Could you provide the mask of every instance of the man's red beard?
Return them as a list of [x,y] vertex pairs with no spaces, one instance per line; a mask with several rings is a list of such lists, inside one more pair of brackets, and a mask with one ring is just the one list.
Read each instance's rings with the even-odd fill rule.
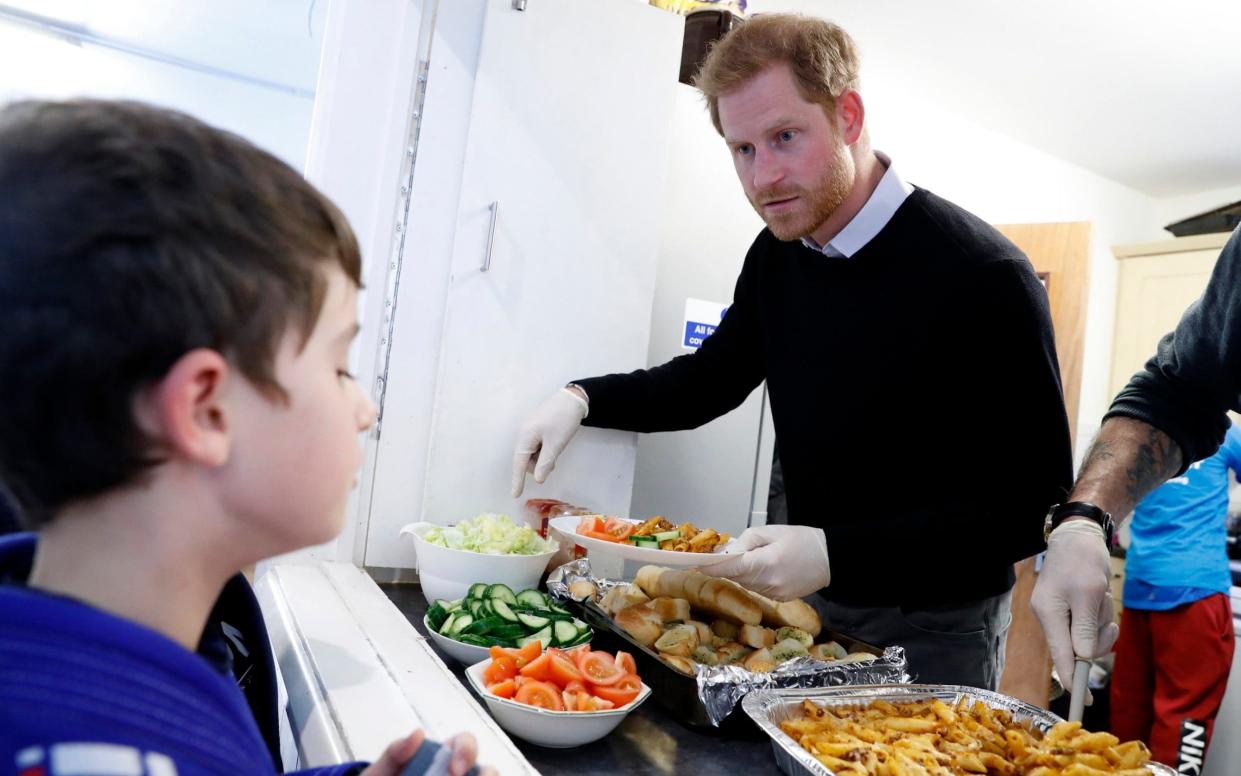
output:
[[[845,146],[841,143],[835,143],[835,157],[816,184],[810,188],[778,186],[758,192],[750,200],[753,207],[778,239],[788,241],[810,235],[832,215],[850,193],[855,177],[855,171]],[[765,205],[794,197],[799,198],[791,209],[785,212],[772,213],[767,211]]]

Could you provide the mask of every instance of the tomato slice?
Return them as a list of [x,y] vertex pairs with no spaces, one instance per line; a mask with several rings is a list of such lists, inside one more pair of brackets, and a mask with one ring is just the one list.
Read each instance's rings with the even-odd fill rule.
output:
[[617,651],[615,657],[615,661],[618,667],[627,673],[633,674],[637,675],[636,662],[632,655],[623,651]]
[[511,679],[491,685],[488,689],[492,694],[502,698],[513,698],[518,689],[514,680]]
[[566,689],[574,682],[581,684],[584,680],[584,676],[575,664],[571,656],[559,652],[551,654],[550,675],[550,680],[561,687]]
[[542,645],[540,641],[534,641],[519,649],[512,649],[493,647],[492,650],[501,649],[511,655],[515,658],[518,670],[537,659],[542,654]]
[[605,532],[605,521],[597,515],[583,516],[576,530],[578,534],[589,535],[589,532],[596,532],[601,533]]
[[578,693],[565,690],[561,693],[565,711],[578,711]]
[[515,657],[504,654],[497,657],[493,657],[491,662],[484,671],[483,676],[485,685],[489,686],[493,684],[511,679],[516,676],[518,670]]
[[585,531],[579,530],[578,533],[588,538],[598,539],[597,540],[616,543],[622,540],[605,531],[599,531],[589,530]]
[[521,675],[538,681],[545,682],[551,677],[551,669],[553,657],[551,653],[544,653],[538,658],[519,669]]
[[565,685],[564,690],[566,692],[588,692],[586,685],[583,681],[570,681]]
[[557,711],[564,711],[564,705],[560,690],[549,683],[538,681],[529,681],[521,686],[517,691],[514,700],[529,705]]
[[608,517],[605,522],[604,531],[614,537],[614,540],[619,542],[627,539],[637,528],[634,524],[616,517]]
[[612,656],[605,652],[597,651],[582,655],[578,662],[578,668],[589,683],[596,685],[609,685],[618,683],[627,673],[619,668]]
[[578,711],[595,711],[610,710],[616,706],[612,701],[589,694],[584,694],[579,697],[578,706]]
[[615,683],[610,685],[595,685],[590,689],[595,695],[619,707],[623,706],[633,701],[639,694],[641,690],[641,679],[634,674],[626,674]]

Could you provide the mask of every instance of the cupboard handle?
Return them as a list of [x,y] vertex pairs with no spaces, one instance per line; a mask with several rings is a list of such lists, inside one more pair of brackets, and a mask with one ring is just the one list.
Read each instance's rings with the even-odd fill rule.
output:
[[487,272],[490,267],[494,243],[495,229],[497,221],[499,203],[498,200],[492,202],[490,206],[490,219],[485,256],[481,268],[481,272]]

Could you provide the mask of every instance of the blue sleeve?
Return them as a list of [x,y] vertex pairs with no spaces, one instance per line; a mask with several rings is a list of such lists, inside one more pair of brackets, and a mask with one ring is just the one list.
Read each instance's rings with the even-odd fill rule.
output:
[[367,763],[361,762],[353,762],[325,767],[302,770],[291,772],[285,772],[291,776],[352,776],[361,772],[366,767]]
[[1226,433],[1225,440],[1221,449],[1225,456],[1228,467],[1241,478],[1241,428],[1234,424],[1231,425]]

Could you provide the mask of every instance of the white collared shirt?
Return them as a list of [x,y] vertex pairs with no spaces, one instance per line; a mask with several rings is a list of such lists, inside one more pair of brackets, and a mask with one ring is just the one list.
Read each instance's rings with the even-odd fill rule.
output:
[[913,186],[902,179],[886,154],[876,151],[875,154],[886,167],[886,171],[876,188],[859,212],[824,246],[820,246],[809,236],[801,238],[802,243],[808,248],[834,258],[850,258],[876,236],[887,224],[904,201],[914,190]]

